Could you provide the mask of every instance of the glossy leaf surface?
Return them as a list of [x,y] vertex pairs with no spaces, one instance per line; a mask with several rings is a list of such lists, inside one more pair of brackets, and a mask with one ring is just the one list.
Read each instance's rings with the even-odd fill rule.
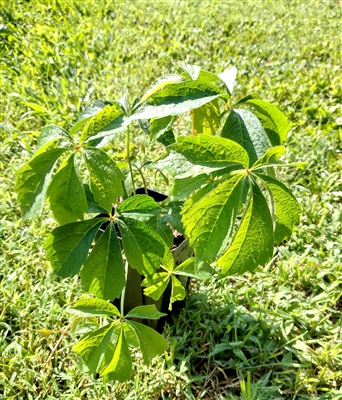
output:
[[125,318],[133,318],[148,319],[152,319],[156,320],[163,316],[168,315],[166,314],[158,311],[155,305],[151,305],[147,305],[141,306],[136,307],[130,311],[129,312],[129,313],[125,315]]
[[259,99],[250,99],[245,102],[252,106],[261,114],[269,118],[276,128],[279,135],[280,141],[282,143],[287,140],[287,135],[290,125],[286,117],[275,105],[263,100]]
[[275,206],[276,218],[276,224],[274,234],[274,239],[275,243],[279,243],[286,238],[290,237],[294,226],[298,226],[301,212],[298,202],[290,190],[281,182],[267,175],[261,174],[257,174],[266,184],[272,195]]
[[187,235],[191,246],[194,250],[198,261],[213,262],[222,245],[223,241],[234,225],[240,205],[240,199],[242,192],[244,180],[243,179],[244,175],[240,174],[232,176],[202,198],[183,214],[183,221]]
[[213,85],[192,80],[184,82],[170,84],[166,86],[160,91],[151,95],[146,103],[142,104],[131,117],[133,119],[147,119],[178,115],[199,107],[218,98],[221,94],[219,89]]
[[113,324],[108,324],[85,335],[83,337],[74,347],[73,350],[81,356],[83,361],[88,368],[89,373],[95,373],[100,366],[105,353],[109,344],[115,325]]
[[253,271],[259,265],[265,264],[271,257],[273,253],[273,245],[274,241],[273,234],[273,221],[266,200],[257,185],[253,183],[253,191],[246,211],[230,246],[223,256],[219,258],[218,265],[223,268],[219,277],[220,278],[237,273],[242,274],[247,271]]
[[194,119],[193,117],[194,124],[193,128],[197,134],[215,135],[218,130],[220,126],[220,114],[221,114],[219,105],[219,101],[220,100],[216,99],[202,106],[193,110]]
[[73,310],[86,314],[96,315],[101,316],[115,316],[120,317],[120,313],[116,306],[107,301],[106,300],[92,297],[93,298],[88,298],[82,299],[76,302],[73,307]]
[[[37,139],[37,150],[43,146],[49,143],[51,144],[56,141],[62,142],[64,141],[69,144],[70,148],[73,145],[72,140],[68,132],[59,126],[52,124],[43,127],[41,132]],[[65,146],[61,146],[59,147],[63,147]]]
[[23,215],[25,219],[36,217],[42,212],[46,197],[46,193],[51,180],[53,168],[57,160],[66,149],[61,148],[55,148],[37,154],[16,173],[16,180],[15,189],[18,195],[18,200],[20,204]]
[[124,176],[113,160],[103,151],[98,148],[86,148],[83,153],[87,168],[89,172],[90,188],[97,203],[109,212],[112,210],[112,204],[116,202],[118,196],[123,195],[122,181],[124,180]]
[[73,276],[78,273],[81,267],[87,258],[90,246],[98,230],[103,222],[107,220],[103,218],[96,218],[88,220],[71,223],[55,228],[49,235],[45,243],[46,257],[50,262],[55,273],[59,276],[64,277]]
[[266,150],[270,147],[270,144],[266,134],[260,122],[256,116],[248,110],[238,109],[233,109],[230,113],[222,129],[221,136],[239,143],[248,153],[250,160],[250,167],[256,160],[263,155]]
[[140,349],[143,355],[144,363],[148,365],[152,360],[155,356],[163,354],[163,352],[167,350],[168,346],[166,339],[156,331],[149,327],[140,323],[131,321],[127,321],[127,323],[135,333],[138,339],[140,345]]
[[132,362],[131,357],[126,338],[124,334],[124,330],[122,326],[120,331],[112,359],[108,365],[100,375],[106,375],[110,373],[111,379],[116,380],[123,382],[127,380],[131,377],[132,371]]
[[82,285],[84,290],[92,293],[98,297],[107,300],[112,300],[119,297],[125,284],[125,270],[122,258],[120,244],[116,234],[114,224],[110,223],[95,244],[90,254],[86,260],[81,271],[81,277]]
[[122,237],[122,241],[125,254],[130,265],[134,268],[138,270],[140,274],[147,276],[151,275],[159,268],[161,264],[167,267],[173,267],[174,261],[171,253],[167,246],[161,237],[146,224],[138,220],[119,215],[117,219]]
[[170,149],[180,153],[187,158],[189,162],[213,168],[220,168],[232,165],[233,164],[239,164],[245,166],[249,165],[249,158],[247,152],[237,142],[217,136],[198,135],[194,137],[187,136],[179,137],[177,143],[171,146]]
[[47,192],[48,199],[50,203],[50,207],[53,213],[55,218],[59,224],[64,224],[75,221],[79,219],[82,220],[84,215],[88,210],[88,206],[85,193],[84,188],[75,165],[75,153],[73,153],[65,160],[53,178]]

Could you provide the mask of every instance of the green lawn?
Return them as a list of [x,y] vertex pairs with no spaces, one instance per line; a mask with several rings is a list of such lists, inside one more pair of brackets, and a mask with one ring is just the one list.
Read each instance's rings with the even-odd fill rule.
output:
[[[254,0],[244,1],[144,1],[10,0],[0,10],[1,93],[0,154],[0,399],[242,399],[246,400],[293,399],[342,399],[342,132],[341,1]],[[239,71],[235,99],[253,91],[278,105],[291,121],[287,160],[308,162],[304,170],[294,168],[283,177],[299,199],[303,212],[300,225],[289,242],[277,248],[274,259],[254,273],[214,283],[193,282],[187,306],[164,331],[170,345],[168,351],[147,368],[137,356],[132,380],[124,384],[108,384],[86,374],[72,349],[77,335],[66,307],[81,294],[77,279],[58,280],[52,276],[42,248],[46,235],[54,226],[48,209],[37,221],[23,221],[13,188],[15,172],[34,153],[37,134],[46,123],[56,123],[67,128],[86,104],[97,98],[119,99],[126,88],[131,100],[141,95],[155,77],[175,69],[178,61],[196,64],[215,73],[235,64]],[[143,159],[149,156],[148,143],[137,139],[134,149],[135,157]],[[115,150],[120,150],[120,143],[115,143]]]

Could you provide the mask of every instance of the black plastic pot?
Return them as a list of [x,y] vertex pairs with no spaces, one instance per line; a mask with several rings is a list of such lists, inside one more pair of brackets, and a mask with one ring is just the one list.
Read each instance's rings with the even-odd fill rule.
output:
[[[143,291],[144,289],[141,285],[144,278],[137,270],[132,268],[129,266],[127,274],[127,278],[125,294],[124,311],[125,314],[137,306],[154,304],[159,311],[167,314],[168,315],[157,320],[151,320],[147,319],[143,321],[144,324],[160,332],[161,332],[166,321],[170,318],[173,313],[179,312],[181,308],[183,308],[185,303],[184,301],[180,301],[173,303],[172,312],[169,309],[169,305],[171,293],[171,281],[159,300],[155,301],[151,298],[144,295]],[[180,240],[178,236],[175,240],[175,248],[171,250],[177,266],[194,255],[193,249],[189,245],[187,240]],[[167,199],[166,195],[151,189],[147,189],[147,194],[151,197],[158,203]],[[190,278],[185,276],[176,276],[187,290],[190,283]],[[146,194],[145,188],[136,188],[136,194]],[[115,299],[113,303],[119,308],[120,306],[120,299]],[[99,230],[105,230],[107,222]],[[103,216],[103,214],[99,214],[98,217]],[[136,321],[141,322],[141,320]]]

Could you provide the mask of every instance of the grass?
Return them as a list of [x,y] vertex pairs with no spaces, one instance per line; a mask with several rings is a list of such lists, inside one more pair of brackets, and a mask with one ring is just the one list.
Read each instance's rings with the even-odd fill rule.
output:
[[[0,399],[230,399],[256,400],[281,399],[342,399],[342,258],[342,131],[341,43],[339,37],[342,9],[340,1],[299,1],[151,2],[133,1],[107,2],[50,0],[46,2],[13,0],[0,10],[1,69],[0,182],[0,292]],[[169,350],[148,368],[137,359],[132,380],[124,384],[107,384],[87,374],[71,350],[76,336],[65,307],[81,293],[76,279],[62,280],[52,277],[42,248],[45,237],[54,224],[48,211],[37,221],[22,221],[13,186],[15,172],[32,154],[41,127],[50,122],[68,127],[87,103],[94,98],[119,98],[127,87],[130,100],[140,95],[156,77],[171,70],[176,61],[186,61],[216,72],[235,64],[239,71],[236,99],[253,90],[279,105],[292,122],[288,146],[288,159],[292,161],[308,161],[304,171],[292,170],[284,178],[295,192],[303,208],[301,223],[289,242],[277,248],[272,262],[254,273],[218,282],[193,282],[186,308],[164,330],[170,344]],[[145,142],[135,141],[135,154],[148,158],[148,148]]]

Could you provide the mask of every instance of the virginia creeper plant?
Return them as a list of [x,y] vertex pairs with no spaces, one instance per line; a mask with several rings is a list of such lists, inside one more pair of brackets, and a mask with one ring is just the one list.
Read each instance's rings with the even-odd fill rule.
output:
[[[125,313],[125,295],[129,268],[136,269],[141,276],[145,294],[157,301],[167,287],[171,285],[170,310],[174,301],[184,299],[186,292],[178,277],[183,275],[200,279],[223,279],[234,274],[242,274],[268,262],[273,257],[274,245],[289,237],[294,226],[298,223],[300,212],[297,201],[289,189],[277,179],[276,168],[290,165],[281,161],[289,127],[286,117],[276,106],[252,94],[238,101],[232,97],[236,74],[234,66],[217,75],[195,66],[180,64],[180,72],[160,77],[141,98],[129,105],[126,96],[116,101],[96,100],[86,107],[76,123],[68,131],[56,125],[45,126],[38,138],[37,148],[32,158],[17,173],[16,189],[24,218],[32,218],[40,215],[46,200],[58,225],[48,236],[45,243],[46,255],[55,274],[63,278],[79,275],[85,295],[72,306],[72,311],[86,317],[99,316],[97,324],[83,336],[73,349],[80,355],[91,373],[99,372],[105,379],[124,381],[130,378],[132,371],[131,348],[139,348],[145,363],[168,348],[164,337],[142,322],[147,319],[157,319],[164,315],[154,304],[140,305]],[[152,143],[157,141],[165,146],[165,154],[144,164],[142,168],[133,163],[130,153],[132,140],[147,133]],[[157,171],[169,181],[168,199],[159,202],[148,195],[148,174]],[[175,236],[180,234],[188,241],[196,254],[176,267],[172,251]],[[109,153],[110,145],[122,132],[126,132],[126,147],[127,163],[118,163]],[[189,132],[176,133],[175,122],[181,118],[188,118],[190,112],[191,123]],[[136,194],[136,183],[140,179],[146,194]]]

